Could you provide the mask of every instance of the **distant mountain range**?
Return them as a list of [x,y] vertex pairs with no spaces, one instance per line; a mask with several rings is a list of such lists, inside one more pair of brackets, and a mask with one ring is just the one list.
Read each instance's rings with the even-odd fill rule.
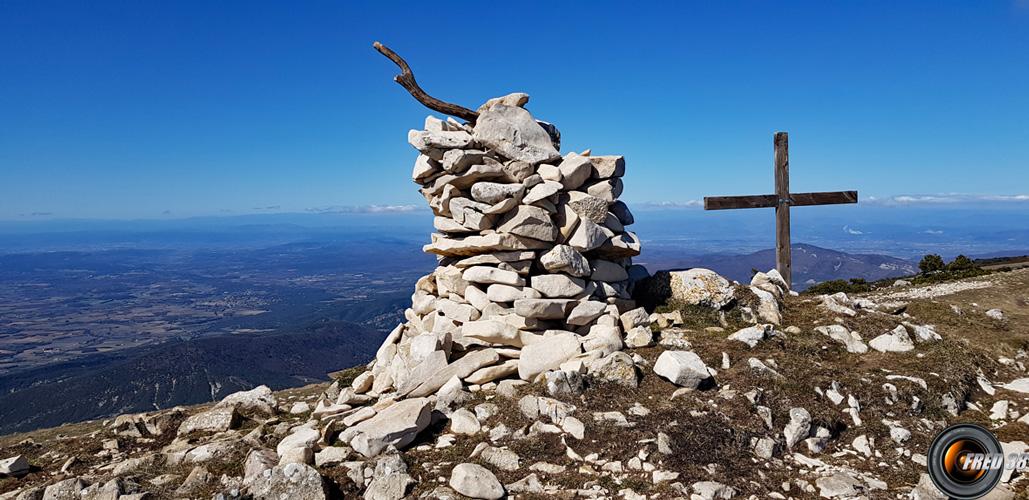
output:
[[[819,282],[834,279],[862,278],[870,281],[913,274],[918,271],[916,264],[906,260],[879,254],[852,254],[805,244],[792,245],[794,289],[801,290]],[[671,252],[659,251],[648,259],[646,265],[650,270],[702,267],[711,269],[731,279],[748,283],[755,270],[765,271],[775,266],[775,253],[773,248],[745,254],[711,254],[695,256],[674,256]]]

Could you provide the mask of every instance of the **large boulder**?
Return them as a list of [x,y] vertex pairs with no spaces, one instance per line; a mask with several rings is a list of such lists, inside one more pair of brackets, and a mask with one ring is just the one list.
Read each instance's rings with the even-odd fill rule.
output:
[[348,441],[353,449],[366,457],[374,457],[391,445],[401,448],[411,443],[421,431],[429,425],[433,401],[428,398],[414,398],[397,402],[380,411],[373,417],[347,429],[340,437],[341,440]]
[[659,305],[667,303],[676,303],[688,305],[696,305],[720,309],[726,306],[734,300],[735,294],[733,285],[727,280],[713,271],[701,268],[695,268],[683,271],[659,271],[652,276],[642,280],[635,286],[634,297],[642,303],[650,305]]
[[[550,136],[545,129],[536,122],[528,111],[520,107],[496,104],[478,115],[473,132],[473,136],[475,141],[495,151],[508,159],[524,161],[532,165],[559,158],[560,154],[554,146]],[[420,139],[422,143],[426,143],[432,138]]]

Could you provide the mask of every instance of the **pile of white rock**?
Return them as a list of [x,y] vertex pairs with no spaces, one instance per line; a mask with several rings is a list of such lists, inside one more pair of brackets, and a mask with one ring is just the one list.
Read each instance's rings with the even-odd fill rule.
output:
[[382,422],[381,413],[403,414],[412,429],[425,425],[433,405],[448,391],[503,390],[544,377],[554,386],[574,390],[585,376],[603,371],[634,387],[637,382],[632,358],[621,352],[625,345],[640,347],[653,344],[650,315],[630,298],[634,284],[648,275],[645,269],[630,262],[641,251],[637,235],[625,229],[634,218],[620,197],[625,164],[622,156],[593,156],[590,152],[559,154],[559,134],[554,126],[534,119],[523,107],[529,98],[524,94],[513,94],[487,101],[474,125],[428,117],[423,130],[410,130],[408,140],[419,152],[412,175],[434,213],[435,233],[424,251],[438,255],[438,268],[418,280],[405,321],[390,333],[368,368],[349,388],[330,392],[314,411],[323,421],[336,420],[346,427],[341,439],[372,455],[381,448],[372,435],[389,434],[391,443],[397,445],[396,432],[367,431]]

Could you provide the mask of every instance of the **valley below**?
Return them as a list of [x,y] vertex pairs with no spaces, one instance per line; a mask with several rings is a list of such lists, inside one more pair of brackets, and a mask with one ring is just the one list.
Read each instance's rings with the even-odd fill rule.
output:
[[[0,226],[0,435],[119,414],[215,401],[232,392],[266,384],[277,390],[325,380],[327,373],[366,362],[389,330],[402,321],[416,280],[433,269],[435,260],[420,251],[426,230],[422,215],[368,218],[358,227],[322,227],[289,219],[233,228],[215,227],[187,232],[167,227],[145,232],[107,232],[96,227],[90,232],[9,234]],[[724,221],[701,218],[694,212],[645,212],[639,225],[644,253],[636,260],[651,271],[704,267],[741,282],[749,282],[753,270],[772,268],[775,254],[766,247],[763,218],[743,218],[733,242],[697,238],[701,232],[715,233]],[[878,253],[880,246],[855,243],[826,230],[809,234],[809,240],[836,250],[810,244],[794,245],[794,286],[801,290],[814,283],[834,279],[864,278],[870,281],[918,272],[912,248],[924,244],[918,241],[895,245],[905,251]],[[668,223],[682,219],[696,224],[681,226]]]

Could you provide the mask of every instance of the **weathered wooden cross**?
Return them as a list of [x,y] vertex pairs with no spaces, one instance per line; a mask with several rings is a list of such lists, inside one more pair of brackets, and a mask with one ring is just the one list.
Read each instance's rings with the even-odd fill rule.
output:
[[857,191],[789,193],[788,133],[784,132],[775,132],[774,140],[775,194],[743,196],[726,196],[704,197],[704,210],[740,209],[745,208],[776,208],[776,267],[788,285],[792,288],[792,271],[790,229],[790,206],[802,206],[857,203],[858,199]]

